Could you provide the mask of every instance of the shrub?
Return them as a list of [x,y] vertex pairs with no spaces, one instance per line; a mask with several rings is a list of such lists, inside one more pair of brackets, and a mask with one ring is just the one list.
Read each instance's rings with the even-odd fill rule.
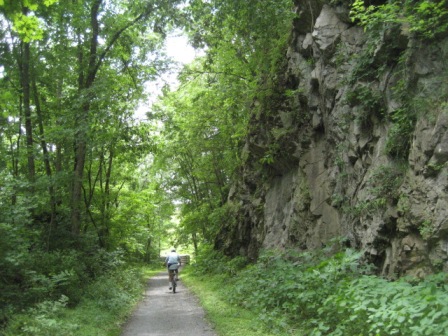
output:
[[414,128],[415,130],[416,117],[415,113],[410,112],[409,109],[398,109],[392,113],[391,116],[392,125],[388,135],[386,146],[386,153],[392,157],[399,158],[407,158],[410,149]]
[[[324,249],[312,252],[299,253],[294,251],[266,251],[261,255],[257,264],[250,265],[223,281],[228,299],[231,303],[241,306],[256,313],[259,317],[262,327],[276,333],[293,333],[297,330],[305,330],[304,334],[313,336],[330,335],[357,335],[362,336],[403,335],[444,335],[448,327],[448,276],[445,272],[422,279],[403,278],[397,281],[389,281],[372,274],[373,267],[362,262],[362,253],[347,249],[342,251],[333,247]],[[229,259],[215,257],[214,262],[229,264]]]
[[232,297],[234,302],[251,309],[255,309],[264,323],[280,330],[293,329],[295,324],[306,323],[313,326],[315,321],[316,312],[328,296],[345,280],[363,272],[367,272],[367,268],[361,267],[358,261],[362,254],[349,250],[335,254],[331,257],[327,257],[330,250],[324,250],[317,253],[300,253],[290,251],[286,253],[270,251],[261,256],[259,263],[243,271],[235,283]]
[[63,295],[59,299],[42,301],[26,309],[22,312],[14,314],[4,330],[0,330],[0,334],[6,336],[20,336],[31,335],[35,336],[84,335],[110,335],[112,329],[116,333],[119,328],[119,324],[141,296],[144,286],[143,279],[139,269],[131,268],[120,268],[99,277],[94,281],[86,285],[79,303],[76,307],[68,308],[69,298]]
[[26,302],[33,303],[43,300],[58,300],[62,295],[68,298],[71,304],[77,303],[81,297],[83,284],[86,280],[85,275],[85,268],[82,259],[82,254],[74,250],[66,250],[62,251],[54,251],[50,252],[36,251],[30,254],[26,264],[24,273],[27,290],[22,295]]
[[444,273],[428,277],[422,281],[404,279],[394,282],[390,282],[374,276],[362,276],[345,283],[344,287],[340,286],[327,298],[322,306],[318,311],[318,316],[322,322],[311,335],[425,335],[444,335],[448,327],[448,290],[448,277]]
[[138,270],[134,269],[126,269],[107,274],[100,277],[87,288],[84,298],[95,301],[98,306],[109,311],[118,313],[123,307],[130,304],[140,295],[142,288],[141,286],[135,286],[136,279],[140,279],[141,277]]
[[227,257],[219,251],[214,250],[211,245],[204,245],[199,252],[195,259],[193,266],[196,272],[202,273],[235,275],[239,271],[244,268],[247,264],[247,259],[241,256],[232,259],[232,258]]
[[68,298],[62,295],[59,300],[55,301],[46,300],[41,302],[35,306],[28,309],[23,313],[15,315],[8,327],[4,332],[3,336],[34,335],[36,336],[41,335],[51,336],[64,335],[73,335],[72,331],[76,329],[78,325],[64,323],[60,319],[68,302]]

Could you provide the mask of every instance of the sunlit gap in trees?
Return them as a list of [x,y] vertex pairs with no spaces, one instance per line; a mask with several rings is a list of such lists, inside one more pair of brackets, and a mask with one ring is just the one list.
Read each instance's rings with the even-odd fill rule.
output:
[[178,75],[183,65],[190,63],[197,57],[203,55],[203,50],[196,50],[189,44],[188,39],[183,33],[182,31],[177,30],[168,35],[164,47],[164,51],[168,57],[173,61],[169,71],[162,74],[154,81],[149,81],[145,83],[145,92],[147,93],[148,99],[139,105],[134,115],[135,119],[142,121],[147,119],[146,114],[150,110],[152,105],[160,95],[164,86],[167,85],[172,89],[176,89],[179,84],[177,78]]

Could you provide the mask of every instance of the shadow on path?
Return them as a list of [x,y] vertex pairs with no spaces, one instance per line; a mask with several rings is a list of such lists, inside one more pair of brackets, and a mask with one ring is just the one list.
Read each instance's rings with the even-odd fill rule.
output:
[[149,280],[149,285],[145,293],[145,297],[124,327],[123,332],[120,336],[171,336],[175,335],[192,336],[216,336],[212,328],[204,318],[204,312],[197,300],[182,283],[181,275],[175,295],[168,288],[168,277],[166,272],[163,272]]

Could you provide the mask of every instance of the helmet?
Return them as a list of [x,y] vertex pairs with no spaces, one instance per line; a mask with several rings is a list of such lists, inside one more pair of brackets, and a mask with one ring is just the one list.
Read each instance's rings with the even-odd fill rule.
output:
[[172,249],[171,252],[176,252],[176,250],[174,249]]

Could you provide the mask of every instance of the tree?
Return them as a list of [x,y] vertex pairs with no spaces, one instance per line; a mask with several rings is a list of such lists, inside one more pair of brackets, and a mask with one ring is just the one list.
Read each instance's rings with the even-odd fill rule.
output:
[[[103,4],[103,0],[96,0],[91,3],[90,12],[90,20],[89,27],[92,33],[88,36],[89,42],[89,48],[87,52],[84,51],[83,40],[87,40],[85,37],[81,39],[81,31],[78,29],[78,39],[79,43],[78,48],[78,64],[79,68],[78,79],[78,88],[81,95],[85,94],[87,99],[83,99],[80,108],[76,113],[75,122],[76,133],[75,134],[75,160],[73,184],[71,201],[72,205],[71,222],[73,235],[79,235],[81,224],[81,212],[82,188],[84,168],[87,151],[87,131],[89,127],[89,114],[91,107],[92,92],[91,90],[97,77],[98,72],[103,63],[113,47],[124,33],[133,26],[147,18],[153,10],[153,7],[149,4],[137,15],[131,12],[126,14],[131,15],[132,19],[115,28],[115,31],[109,35],[105,45],[100,50],[100,8]],[[87,63],[85,67],[84,60],[87,57]]]
[[2,1],[0,9],[3,16],[2,47],[2,122],[0,127],[4,130],[0,145],[7,155],[3,157],[2,164],[18,178],[25,174],[31,182],[30,193],[45,194],[48,207],[44,205],[34,215],[47,225],[48,242],[56,226],[65,230],[69,219],[71,233],[74,238],[99,222],[89,207],[98,203],[101,214],[101,228],[110,225],[110,208],[116,197],[112,188],[125,182],[126,176],[112,174],[115,167],[134,155],[138,158],[148,147],[149,139],[142,128],[132,121],[132,114],[140,100],[144,98],[143,83],[156,77],[167,66],[159,50],[166,30],[178,23],[178,5],[181,0],[123,2],[119,0],[109,1],[95,0],[80,2],[72,1],[61,3],[47,0]]
[[289,1],[234,1],[216,0],[208,1],[193,0],[185,11],[191,18],[186,28],[194,46],[206,48],[206,56],[185,67],[179,77],[180,85],[176,91],[167,91],[151,115],[158,125],[162,124],[157,143],[156,163],[161,169],[169,172],[170,181],[166,182],[165,189],[180,205],[180,240],[193,243],[196,249],[202,241],[212,242],[226,214],[224,209],[231,184],[235,177],[242,162],[240,157],[241,147],[247,130],[253,102],[268,95],[264,83],[283,55],[280,52],[286,43],[292,18],[289,10],[291,5]]
[[[172,204],[158,194],[155,183],[141,183],[139,165],[153,148],[147,124],[135,122],[133,114],[141,100],[145,99],[144,83],[154,79],[167,68],[167,62],[160,50],[166,30],[179,24],[179,0],[152,1],[94,0],[81,1],[9,0],[0,2],[0,54],[0,169],[0,265],[2,271],[0,300],[8,305],[8,311],[0,311],[0,324],[13,308],[27,307],[43,299],[57,299],[57,294],[67,295],[74,304],[80,294],[79,284],[101,274],[95,267],[104,254],[115,259],[113,251],[124,249],[130,257],[153,258],[156,253],[158,239],[163,233],[171,218]],[[62,283],[51,281],[60,271],[66,283],[71,283],[73,292],[66,291]]]

